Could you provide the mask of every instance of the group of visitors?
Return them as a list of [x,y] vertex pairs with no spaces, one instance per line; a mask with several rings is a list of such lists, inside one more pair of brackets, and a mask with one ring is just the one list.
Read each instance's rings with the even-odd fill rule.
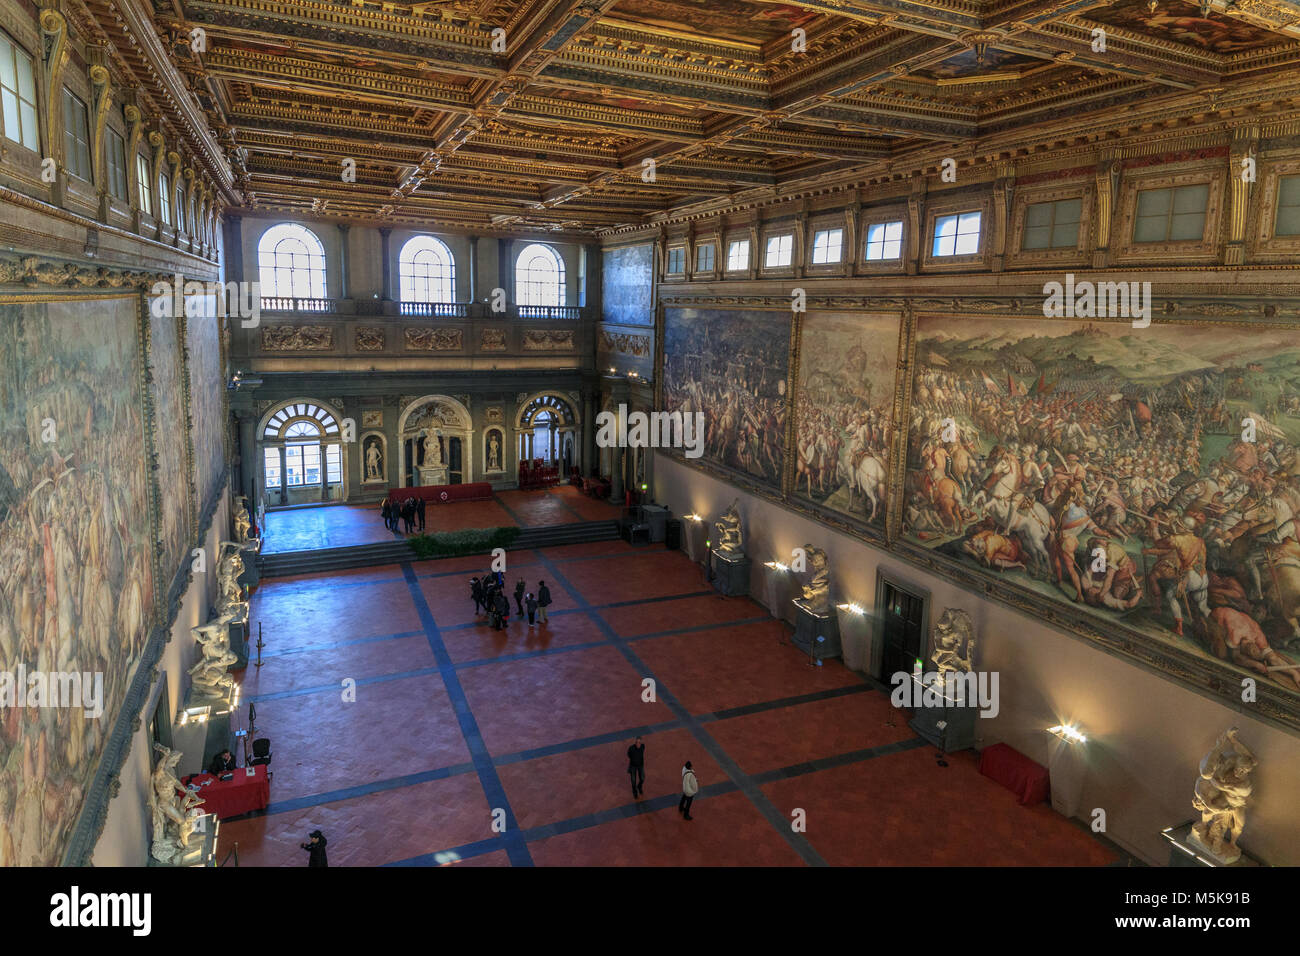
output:
[[386,497],[381,504],[381,514],[388,529],[393,532],[400,533],[399,524],[400,520],[405,533],[410,534],[417,530],[423,533],[425,526],[426,500],[421,497],[410,497],[399,503],[392,501]]
[[[476,617],[484,614],[488,615],[490,625],[496,631],[508,626],[511,600],[507,597],[504,574],[500,572],[490,572],[480,577],[471,578],[470,587]],[[519,578],[513,591],[517,614],[522,617],[526,611],[530,628],[540,619],[541,624],[547,624],[547,608],[552,602],[551,594],[544,581],[540,581],[536,593],[527,590],[524,580]]]
[[[645,771],[645,744],[639,735],[627,751],[629,763],[627,771],[631,780],[634,799],[644,795]],[[691,761],[687,760],[682,769],[682,792],[679,801],[678,809],[685,820],[694,820],[689,811],[700,788]]]

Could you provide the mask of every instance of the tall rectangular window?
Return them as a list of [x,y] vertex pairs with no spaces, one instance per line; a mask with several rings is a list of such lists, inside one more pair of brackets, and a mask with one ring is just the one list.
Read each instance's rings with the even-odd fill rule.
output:
[[65,87],[63,91],[63,116],[65,135],[65,166],[69,173],[89,182],[92,178],[91,157],[89,139],[88,114],[86,104],[77,96]]
[[321,446],[317,444],[302,445],[303,457],[303,464],[304,484],[312,485],[321,484]]
[[1278,236],[1293,236],[1300,235],[1300,175],[1282,177],[1279,182],[1278,204],[1274,234]]
[[676,247],[668,250],[668,257],[667,272],[670,274],[680,274],[684,273],[685,251],[684,247]]
[[1195,241],[1203,238],[1209,193],[1208,183],[1179,187],[1141,190],[1138,194],[1133,239],[1134,243],[1177,241]]
[[280,455],[278,447],[264,447],[264,463],[265,485],[266,489],[279,489],[281,486]]
[[32,58],[5,34],[0,31],[0,124],[5,138],[33,151],[38,151],[37,114],[34,75]]
[[1023,250],[1035,250],[1061,248],[1072,248],[1077,246],[1081,214],[1081,198],[1032,204],[1026,207],[1022,246]]
[[708,273],[713,271],[715,267],[715,247],[712,242],[699,244],[696,250],[696,266],[695,271],[701,273]]
[[141,211],[152,216],[153,209],[150,164],[145,156],[137,154],[137,177],[139,193],[139,204]]
[[749,266],[749,239],[733,240],[728,244],[727,271],[740,271],[747,270]]
[[901,258],[901,245],[903,226],[902,220],[889,222],[875,223],[868,226],[864,254],[865,260],[872,261],[892,260]]
[[184,184],[178,183],[175,191],[176,213],[176,226],[178,230],[183,231],[187,229],[186,217]]
[[341,482],[341,446],[337,444],[330,444],[325,447],[326,467],[327,482],[334,484]]
[[303,484],[303,445],[285,445],[285,459],[286,485],[289,487],[299,486]]
[[765,268],[777,268],[790,266],[792,261],[793,237],[792,233],[783,235],[769,237],[767,241],[765,264]]
[[812,263],[816,265],[839,263],[842,258],[842,251],[843,231],[841,227],[832,229],[820,230],[814,233],[812,256]]
[[125,150],[125,144],[122,136],[110,127],[106,127],[106,158],[109,192],[113,197],[126,202],[129,197]]
[[935,222],[932,256],[939,257],[969,255],[978,253],[980,236],[981,213],[977,212],[938,217]]
[[171,195],[170,180],[168,175],[164,174],[160,178],[160,188],[159,192],[160,208],[160,216],[163,221],[170,224],[171,220]]

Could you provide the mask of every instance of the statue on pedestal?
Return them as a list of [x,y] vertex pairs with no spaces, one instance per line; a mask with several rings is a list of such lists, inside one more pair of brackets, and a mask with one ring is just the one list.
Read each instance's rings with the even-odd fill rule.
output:
[[154,749],[158,754],[157,764],[151,778],[151,790],[149,800],[152,822],[152,836],[151,855],[161,863],[175,863],[183,855],[194,827],[194,818],[188,814],[191,809],[205,802],[193,792],[185,789],[175,774],[175,768],[182,755],[180,751],[173,751],[155,742]]
[[434,468],[441,466],[442,462],[441,440],[431,426],[424,429],[421,441],[421,467]]
[[213,667],[227,668],[238,660],[237,655],[231,650],[229,633],[231,617],[223,616],[198,627],[192,628],[192,635],[202,649],[203,661]]
[[1225,732],[1201,761],[1194,791],[1193,806],[1201,814],[1201,820],[1193,826],[1189,840],[1221,863],[1232,864],[1240,859],[1241,853],[1236,842],[1244,828],[1244,810],[1253,788],[1249,778],[1257,763],[1257,757],[1237,739],[1237,728],[1233,727]]
[[246,620],[247,604],[243,597],[243,586],[238,582],[245,570],[243,553],[247,546],[234,542],[221,542],[217,567],[218,593],[216,603],[216,612],[219,617],[225,617],[229,615],[231,620]]
[[718,536],[716,550],[722,557],[737,558],[743,556],[743,541],[740,517],[738,507],[738,498],[731,505],[718,519],[715,524]]
[[237,542],[244,543],[248,541],[251,528],[251,518],[247,509],[245,497],[236,495],[234,499],[234,504],[232,518]]
[[810,612],[820,617],[829,616],[831,608],[828,561],[825,551],[807,543],[803,549],[812,570],[812,578],[802,586],[804,604]]
[[975,641],[972,622],[967,612],[961,609],[946,608],[933,629],[932,636],[933,642],[932,661],[941,681],[950,672],[967,673],[973,670],[973,656]]

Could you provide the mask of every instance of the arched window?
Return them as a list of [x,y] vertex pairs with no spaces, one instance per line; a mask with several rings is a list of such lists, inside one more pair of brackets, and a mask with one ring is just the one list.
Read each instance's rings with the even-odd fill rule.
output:
[[290,223],[281,223],[270,228],[262,235],[258,247],[260,294],[264,297],[275,297],[309,299],[324,299],[326,295],[326,279],[324,249],[316,235],[301,225]]
[[565,274],[563,262],[554,249],[544,244],[534,243],[525,247],[519,254],[516,264],[516,295],[519,305],[546,306],[565,306]]
[[[331,492],[342,483],[340,423],[329,411],[309,401],[288,404],[274,413],[267,421],[261,438],[263,465],[263,489],[279,494],[272,502],[283,504],[331,497]],[[300,492],[290,496],[289,492],[299,489],[304,491],[317,488],[304,497]]]
[[433,236],[422,235],[412,237],[402,247],[399,258],[399,282],[400,300],[409,302],[450,303],[455,302],[455,263],[451,251],[445,243]]

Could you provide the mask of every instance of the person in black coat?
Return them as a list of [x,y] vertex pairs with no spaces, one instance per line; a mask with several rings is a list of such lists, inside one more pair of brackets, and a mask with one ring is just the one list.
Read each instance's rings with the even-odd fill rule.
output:
[[645,745],[639,735],[628,749],[627,753],[629,761],[628,770],[631,780],[634,798],[644,794],[644,783],[645,779],[644,766]]
[[308,867],[328,867],[326,852],[327,841],[323,834],[320,830],[314,830],[310,835],[310,843],[300,844],[301,849],[307,850],[310,854]]
[[516,602],[518,615],[522,616],[524,611],[523,605],[523,601],[526,591],[526,586],[523,579],[519,579],[514,590],[514,597]]
[[501,620],[502,627],[508,626],[509,610],[509,600],[503,589],[496,589],[494,598],[495,608]]
[[386,497],[381,504],[381,514],[386,528],[391,530],[391,514],[389,502]]
[[537,599],[533,593],[529,592],[526,597],[525,604],[528,616],[529,627],[533,627],[535,620],[535,616],[538,605]]
[[223,750],[214,756],[208,770],[209,773],[216,776],[232,771],[236,768],[236,763],[234,758],[229,750]]
[[422,496],[416,500],[416,513],[418,520],[418,528],[422,533],[425,529],[426,501]]
[[551,594],[544,581],[540,581],[538,593],[539,619],[539,623],[543,624],[547,624],[547,608],[552,602]]

